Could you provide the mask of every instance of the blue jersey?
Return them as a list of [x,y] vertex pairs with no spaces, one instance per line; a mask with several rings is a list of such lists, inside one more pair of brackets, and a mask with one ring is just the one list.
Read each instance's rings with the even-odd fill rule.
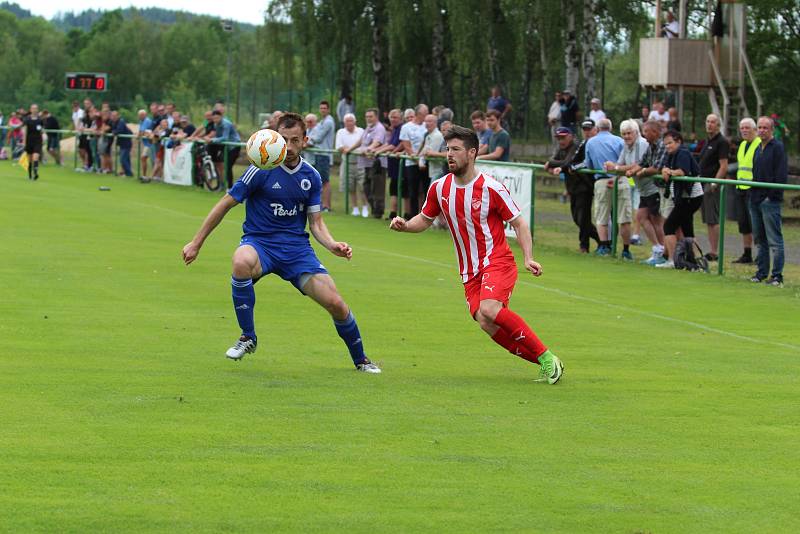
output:
[[251,164],[248,168],[228,192],[237,202],[246,203],[246,215],[243,230],[245,236],[264,238],[272,244],[308,244],[308,235],[306,231],[307,215],[320,211],[320,197],[322,185],[319,173],[309,164],[301,159],[299,165],[292,169],[282,165],[272,170],[261,170]]

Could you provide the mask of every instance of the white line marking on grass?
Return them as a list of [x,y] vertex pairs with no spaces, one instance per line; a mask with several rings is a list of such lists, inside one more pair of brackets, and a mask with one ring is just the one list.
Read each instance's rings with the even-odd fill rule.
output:
[[[746,336],[712,327],[703,324],[636,309],[595,298],[583,296],[559,289],[547,287],[520,279],[518,283],[526,285],[544,291],[560,295],[569,298],[603,306],[610,308],[659,320],[672,322],[696,328],[705,331],[757,344],[769,344],[796,351],[800,351],[800,346],[768,340],[763,340]],[[455,263],[447,264],[423,258],[401,254],[383,250],[359,247],[362,250],[419,262],[451,269],[456,268]]]

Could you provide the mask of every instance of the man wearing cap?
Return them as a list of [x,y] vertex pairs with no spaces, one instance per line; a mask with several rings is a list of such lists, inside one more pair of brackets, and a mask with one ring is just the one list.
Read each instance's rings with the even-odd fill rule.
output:
[[561,122],[561,126],[569,128],[574,131],[577,121],[577,115],[579,108],[578,109],[577,99],[572,94],[570,89],[566,89],[562,91],[561,114],[560,120]]
[[590,104],[591,108],[589,116],[596,123],[600,120],[606,118],[606,115],[600,106],[601,102],[599,98],[592,98]]
[[[593,192],[593,179],[591,175],[577,172],[579,166],[583,163],[586,139],[593,137],[596,132],[593,121],[588,119],[582,123],[584,134],[584,140],[579,147],[575,144],[573,132],[565,127],[556,128],[556,137],[559,145],[552,158],[545,163],[545,169],[553,175],[565,174],[567,191],[569,195],[571,212],[573,220],[579,229],[579,244],[581,253],[588,253],[590,237],[600,244],[596,228],[591,219],[591,211]],[[578,166],[573,166],[573,162],[578,162]]]

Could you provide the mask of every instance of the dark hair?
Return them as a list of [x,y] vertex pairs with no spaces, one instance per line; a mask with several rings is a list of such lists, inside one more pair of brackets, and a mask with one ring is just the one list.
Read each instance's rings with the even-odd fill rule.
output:
[[682,134],[678,131],[673,129],[669,129],[664,135],[664,139],[668,136],[672,138],[675,142],[681,143],[683,142],[683,138]]
[[485,120],[485,114],[484,112],[480,110],[475,110],[477,111],[472,112],[471,117],[470,115],[471,120],[477,120],[475,119]]
[[330,105],[328,101],[327,100],[324,100],[320,101],[319,105],[324,105],[330,108]]
[[306,127],[302,117],[296,113],[289,112],[282,115],[278,121],[277,128],[283,127],[288,129],[296,126],[300,126],[304,136],[306,132]]
[[457,125],[453,124],[449,130],[444,135],[445,142],[455,139],[461,140],[467,150],[473,149],[477,150],[479,147],[479,141],[477,136],[473,130]]
[[486,112],[486,117],[491,116],[499,120],[501,119],[501,113],[495,109],[491,109]]

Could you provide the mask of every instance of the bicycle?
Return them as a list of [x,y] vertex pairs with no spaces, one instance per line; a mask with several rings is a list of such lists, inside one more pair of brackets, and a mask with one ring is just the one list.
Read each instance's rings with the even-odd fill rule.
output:
[[208,152],[206,145],[202,143],[195,143],[196,181],[198,185],[212,191],[217,191],[221,188],[222,183],[211,156]]

